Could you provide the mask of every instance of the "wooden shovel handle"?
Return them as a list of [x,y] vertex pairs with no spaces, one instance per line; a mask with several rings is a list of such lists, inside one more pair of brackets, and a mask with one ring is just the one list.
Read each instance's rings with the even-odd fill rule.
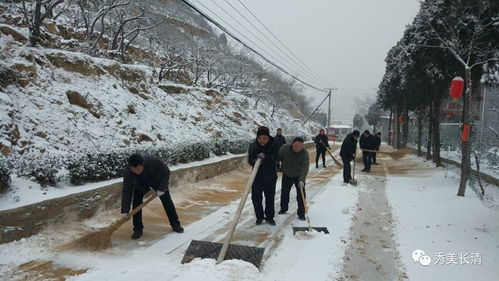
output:
[[244,206],[251,187],[252,186],[262,160],[258,158],[253,167],[251,174],[241,198],[239,205],[226,237],[221,250],[217,259],[217,264],[222,262],[225,258],[229,245],[231,239],[234,232],[236,226],[238,222]]
[[[138,212],[145,206],[150,202],[157,197],[157,195],[155,191],[151,189],[151,190],[153,194],[145,201],[135,208],[128,214],[128,218],[125,220],[127,221],[134,215]],[[148,193],[150,193],[149,191]]]
[[299,188],[304,206],[305,213],[308,225],[308,231],[310,232],[312,229],[310,221],[308,214],[308,208],[305,197],[304,193],[304,189],[303,187],[299,187]]

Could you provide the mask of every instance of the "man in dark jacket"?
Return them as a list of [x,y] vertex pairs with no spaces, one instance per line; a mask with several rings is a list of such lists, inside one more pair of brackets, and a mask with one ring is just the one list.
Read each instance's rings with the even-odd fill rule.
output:
[[314,141],[316,145],[316,156],[315,160],[316,164],[316,168],[318,168],[318,161],[320,156],[322,156],[323,167],[326,167],[325,162],[325,157],[326,149],[325,147],[329,148],[328,139],[327,135],[325,133],[324,129],[321,129],[319,133],[315,138]]
[[282,164],[283,175],[282,180],[280,209],[279,214],[284,214],[288,209],[289,199],[291,187],[295,184],[297,195],[297,200],[298,206],[297,215],[300,220],[305,220],[305,212],[303,198],[301,197],[300,188],[302,189],[305,197],[306,197],[305,188],[305,182],[309,167],[309,155],[307,150],[303,148],[304,139],[296,137],[291,144],[287,144],[282,146],[279,151],[279,160]]
[[358,130],[354,130],[354,131],[346,136],[343,141],[340,151],[340,156],[342,160],[344,166],[343,173],[343,178],[345,183],[349,183],[351,178],[351,168],[350,161],[355,159],[356,153],[357,143],[360,133]]
[[[168,218],[173,231],[180,233],[184,231],[179,222],[175,207],[170,196],[168,187],[169,183],[170,171],[168,167],[158,158],[151,156],[147,156],[143,157],[138,154],[132,154],[128,160],[128,167],[124,170],[123,177],[122,202],[121,213],[124,218],[128,218],[128,214],[130,210],[130,203],[134,209],[141,204],[144,196],[151,188],[155,190],[161,201]],[[143,233],[142,211],[138,211],[133,217],[133,221],[134,231],[132,235],[132,239],[137,239],[141,237]]]
[[[256,217],[256,224],[260,225],[264,218],[271,225],[275,225],[275,222],[273,218],[275,213],[274,205],[276,184],[277,178],[276,166],[278,155],[278,150],[273,138],[270,136],[269,129],[263,126],[258,128],[256,142],[251,143],[248,150],[248,163],[253,167],[257,159],[261,159],[261,163],[252,186],[252,200]],[[265,196],[265,211],[263,208],[262,201],[263,199],[262,192]]]
[[[376,141],[375,137],[371,134],[370,134],[369,130],[365,130],[359,141],[360,148],[363,150],[375,150],[376,148]],[[363,151],[362,153],[363,157],[364,169],[361,171],[369,173],[373,159],[373,152],[367,151]]]
[[[282,129],[278,127],[277,132],[274,138],[274,142],[275,142],[278,149],[280,149],[282,145],[286,144],[286,142],[285,138],[282,134]],[[278,171],[282,170],[281,169],[281,164],[279,160],[277,164]]]
[[[377,132],[376,136],[375,134],[376,143],[375,141],[376,147],[375,151],[379,151],[379,150],[381,143],[381,132]],[[376,153],[373,153],[373,164],[375,165],[379,165],[376,161]]]

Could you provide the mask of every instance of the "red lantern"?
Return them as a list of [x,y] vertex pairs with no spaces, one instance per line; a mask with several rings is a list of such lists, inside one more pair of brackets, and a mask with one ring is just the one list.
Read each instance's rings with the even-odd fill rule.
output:
[[462,95],[463,90],[464,86],[464,80],[460,77],[456,77],[452,80],[450,90],[450,95],[453,101],[456,102]]

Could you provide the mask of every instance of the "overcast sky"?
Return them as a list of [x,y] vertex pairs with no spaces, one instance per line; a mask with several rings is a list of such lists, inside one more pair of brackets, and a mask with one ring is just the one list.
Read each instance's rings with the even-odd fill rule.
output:
[[[256,48],[271,60],[294,74],[304,72],[305,66],[299,67],[254,29],[248,21],[228,4],[229,3],[245,16],[281,49],[287,51],[244,7],[241,2],[247,7],[302,61],[310,68],[328,82],[312,78],[308,75],[298,75],[304,80],[319,87],[335,87],[339,90],[333,92],[332,120],[345,120],[351,123],[357,108],[356,97],[363,99],[370,96],[374,98],[385,69],[384,60],[389,49],[400,39],[407,24],[411,23],[419,8],[419,0],[204,0],[191,2],[210,15],[217,14],[213,18],[232,31],[251,46],[256,47],[241,35],[233,30],[233,27],[257,44]],[[306,94],[314,108],[325,97],[325,93],[308,88]],[[250,31],[258,36],[267,46],[252,35]],[[245,26],[247,30],[235,21],[232,16]],[[299,61],[288,52],[289,56],[301,65]],[[322,110],[327,113],[327,104]],[[223,18],[226,22],[221,21],[217,16]],[[272,49],[282,54],[277,55]],[[225,13],[220,7],[230,14]]]

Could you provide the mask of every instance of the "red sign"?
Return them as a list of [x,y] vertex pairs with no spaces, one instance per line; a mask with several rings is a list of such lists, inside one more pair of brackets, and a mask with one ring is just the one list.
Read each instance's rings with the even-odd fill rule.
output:
[[469,141],[470,129],[470,124],[464,124],[462,133],[461,137],[461,141],[464,142],[465,142]]

